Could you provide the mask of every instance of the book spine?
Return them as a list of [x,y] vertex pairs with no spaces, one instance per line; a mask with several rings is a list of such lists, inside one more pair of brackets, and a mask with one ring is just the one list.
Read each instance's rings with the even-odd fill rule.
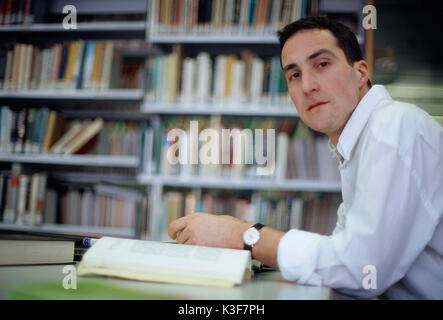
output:
[[11,224],[15,223],[17,217],[17,213],[18,197],[20,183],[21,165],[16,163],[14,163],[12,167],[12,171],[10,177],[9,176],[7,201],[6,205],[3,219],[4,223]]
[[47,180],[47,174],[43,172],[38,174],[38,181],[36,199],[35,212],[35,216],[36,217],[31,220],[33,225],[39,225],[43,223],[43,214],[45,206],[45,199]]
[[24,151],[24,146],[25,136],[26,126],[27,116],[28,114],[27,109],[21,109],[18,113],[18,119],[17,123],[18,127],[17,135],[17,139],[14,152],[17,153],[23,153]]
[[35,152],[40,153],[44,152],[43,151],[43,145],[45,137],[45,133],[46,133],[49,116],[49,110],[47,107],[43,107],[40,111],[39,117],[41,118],[41,121],[39,122],[37,143],[35,148]]
[[1,90],[5,89],[4,82],[6,75],[7,61],[7,57],[8,51],[7,47],[2,47],[4,48],[0,48],[0,90]]
[[29,176],[23,174],[19,176],[19,182],[17,210],[16,224],[21,225],[23,225],[28,224],[26,220],[26,213],[25,211],[26,207],[26,203],[27,193],[29,181]]
[[96,44],[92,41],[88,41],[86,51],[84,67],[83,73],[82,84],[82,88],[80,89],[91,89],[92,87],[92,82],[91,82],[94,63],[95,49]]
[[12,121],[12,112],[8,106],[3,106],[1,109],[1,118],[0,139],[0,152],[5,154],[10,152],[10,140]]

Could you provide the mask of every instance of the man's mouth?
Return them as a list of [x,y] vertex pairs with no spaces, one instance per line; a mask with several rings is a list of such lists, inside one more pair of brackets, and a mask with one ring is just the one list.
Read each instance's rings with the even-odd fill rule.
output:
[[308,109],[307,110],[309,111],[315,108],[327,103],[327,101],[317,101],[308,105]]

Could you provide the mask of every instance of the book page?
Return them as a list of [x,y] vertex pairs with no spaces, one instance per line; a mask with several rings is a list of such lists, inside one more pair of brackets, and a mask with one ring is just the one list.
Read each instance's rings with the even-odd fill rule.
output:
[[[78,270],[80,275],[93,272],[108,275],[121,276],[125,273],[126,277],[135,279],[182,283],[197,283],[206,280],[231,283],[230,285],[242,283],[246,270],[251,269],[251,257],[249,251],[217,248],[150,241],[102,237],[94,245],[84,256]],[[116,270],[125,271],[117,274]]]

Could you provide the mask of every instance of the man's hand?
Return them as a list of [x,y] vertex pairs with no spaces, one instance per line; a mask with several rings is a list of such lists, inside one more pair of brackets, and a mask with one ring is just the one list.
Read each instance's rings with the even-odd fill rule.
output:
[[217,215],[205,213],[195,213],[175,220],[169,225],[168,232],[171,239],[175,239],[177,243],[227,248],[238,249],[243,249],[243,241],[242,236],[243,232],[255,223],[245,222],[228,215]]

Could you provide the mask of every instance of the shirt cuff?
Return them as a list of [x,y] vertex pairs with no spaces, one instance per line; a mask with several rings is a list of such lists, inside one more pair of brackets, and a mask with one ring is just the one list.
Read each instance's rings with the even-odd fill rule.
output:
[[318,252],[318,245],[324,236],[314,233],[296,229],[292,229],[285,234],[281,239],[278,246],[277,261],[280,272],[285,279],[291,281],[296,281],[302,284],[321,285],[321,278],[318,274],[314,274],[314,270],[316,269]]

